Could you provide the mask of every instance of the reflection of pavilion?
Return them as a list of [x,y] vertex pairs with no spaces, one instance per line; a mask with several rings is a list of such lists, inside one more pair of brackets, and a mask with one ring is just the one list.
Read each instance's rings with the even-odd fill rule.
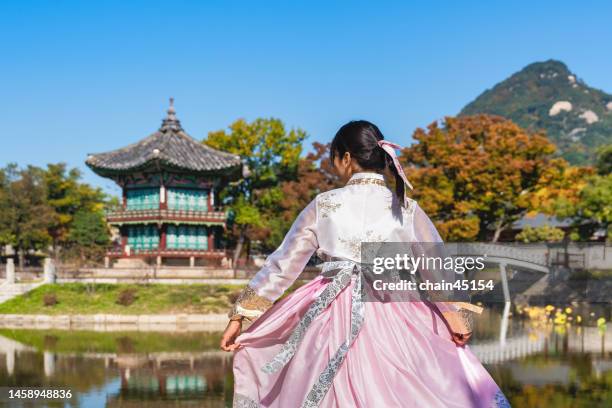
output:
[[[132,406],[161,407],[185,405],[203,407],[215,407],[224,406],[227,396],[231,394],[233,383],[231,379],[232,356],[220,351],[198,352],[160,352],[145,354],[87,353],[57,353],[49,350],[41,351],[4,336],[0,336],[0,362],[5,363],[6,373],[9,377],[18,376],[23,372],[34,373],[34,377],[27,377],[35,383],[25,385],[32,386],[43,381],[62,381],[81,372],[86,380],[80,387],[74,386],[75,395],[87,390],[100,389],[106,397],[106,404],[110,407],[128,407]],[[92,367],[96,367],[96,375],[89,379],[89,371]],[[0,367],[0,379],[5,368]],[[119,375],[118,381],[109,381]],[[106,388],[112,382],[116,384]]]
[[[129,406],[130,402],[141,403],[146,400],[149,407],[149,401],[160,400],[198,401],[199,407],[206,401],[210,402],[214,407],[225,399],[226,373],[231,371],[231,357],[224,353],[216,352],[204,352],[202,353],[156,353],[148,356],[138,355],[118,355],[107,359],[107,365],[116,365],[120,372],[121,386],[118,393],[108,397],[108,406]],[[158,401],[154,406],[161,406]]]

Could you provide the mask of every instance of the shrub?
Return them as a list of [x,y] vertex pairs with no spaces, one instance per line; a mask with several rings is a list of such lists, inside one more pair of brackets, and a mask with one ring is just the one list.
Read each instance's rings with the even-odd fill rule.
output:
[[539,227],[534,228],[528,225],[521,232],[516,235],[515,240],[526,243],[541,242],[558,242],[563,240],[565,234],[563,230],[546,224]]
[[134,303],[137,297],[136,294],[136,289],[134,288],[128,288],[123,290],[119,293],[117,298],[116,303],[125,306],[129,306]]
[[43,297],[43,302],[44,306],[50,307],[56,305],[58,302],[57,297],[55,293],[46,293]]

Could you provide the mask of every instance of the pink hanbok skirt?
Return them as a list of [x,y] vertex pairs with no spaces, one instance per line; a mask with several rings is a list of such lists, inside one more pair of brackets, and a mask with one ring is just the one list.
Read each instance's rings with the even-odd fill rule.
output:
[[[509,403],[495,382],[468,346],[460,347],[453,342],[446,324],[430,304],[422,302],[366,302],[364,322],[358,335],[351,346],[337,372],[329,389],[320,403],[320,407],[428,407],[510,407]],[[320,276],[278,302],[238,337],[237,341],[244,347],[235,352],[233,366],[235,384],[234,407],[266,407],[297,408],[301,406],[313,385],[346,338],[350,329],[351,303],[351,288],[354,284],[354,279],[311,324],[292,359],[279,371],[269,375],[260,369],[276,355],[310,305],[331,280]]]

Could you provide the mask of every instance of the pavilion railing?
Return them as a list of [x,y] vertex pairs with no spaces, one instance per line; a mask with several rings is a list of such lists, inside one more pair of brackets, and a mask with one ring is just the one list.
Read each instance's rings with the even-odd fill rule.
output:
[[170,220],[174,219],[185,220],[196,220],[203,219],[219,221],[225,221],[227,217],[227,213],[224,211],[201,211],[183,210],[161,209],[150,209],[148,210],[122,210],[109,212],[105,215],[110,222],[114,221],[148,219],[166,219]]
[[[176,249],[172,248],[160,249],[156,248],[146,249],[138,249],[130,248],[130,256],[140,257],[145,256],[155,256],[159,255],[166,256],[187,256],[191,255],[195,256],[202,255],[226,256],[225,250],[221,249],[190,249],[186,248]],[[126,255],[120,250],[114,249],[107,251],[106,255],[112,257],[122,257]]]

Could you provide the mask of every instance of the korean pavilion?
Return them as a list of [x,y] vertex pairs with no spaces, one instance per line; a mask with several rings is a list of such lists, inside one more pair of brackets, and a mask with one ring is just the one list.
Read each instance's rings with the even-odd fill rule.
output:
[[107,214],[107,222],[118,229],[121,237],[120,243],[108,252],[107,259],[119,259],[121,265],[130,266],[140,263],[163,265],[182,264],[188,260],[190,265],[217,265],[226,253],[220,247],[221,237],[226,224],[226,213],[215,205],[215,193],[222,185],[241,176],[242,164],[239,156],[211,148],[195,140],[185,132],[176,116],[171,98],[170,106],[159,130],[144,139],[119,149],[103,153],[89,155],[85,163],[98,175],[114,180],[122,188],[122,207],[118,210]]

